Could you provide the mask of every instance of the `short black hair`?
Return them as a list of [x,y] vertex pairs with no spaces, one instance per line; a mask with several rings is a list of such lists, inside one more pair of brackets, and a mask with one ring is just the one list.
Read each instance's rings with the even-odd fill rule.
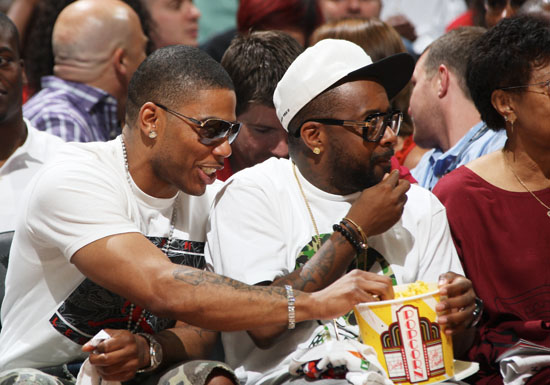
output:
[[176,103],[180,104],[193,99],[194,95],[200,90],[219,89],[235,90],[232,81],[222,66],[207,54],[197,48],[183,45],[175,45],[161,48],[156,50],[143,61],[134,74],[129,84],[128,93],[128,101],[126,109],[126,119],[131,125],[137,117],[140,109],[143,104],[149,101],[163,104],[171,107]]
[[499,88],[529,84],[533,69],[550,64],[550,21],[539,17],[524,15],[516,17],[503,19],[494,27],[489,30],[476,41],[469,59],[467,67],[467,83],[473,100],[482,118],[490,128],[497,130],[505,126],[504,118],[494,109],[491,100],[492,93]]
[[246,111],[250,103],[255,103],[274,108],[273,99],[273,94],[278,83],[290,65],[304,49],[296,40],[286,33],[278,31],[261,31],[239,36],[232,40],[221,61],[222,65],[226,70],[234,82],[237,99],[236,115],[238,116]]
[[9,32],[11,36],[15,39],[16,45],[17,53],[20,57],[21,55],[21,47],[19,34],[17,28],[11,19],[5,14],[0,12],[0,26],[2,33]]

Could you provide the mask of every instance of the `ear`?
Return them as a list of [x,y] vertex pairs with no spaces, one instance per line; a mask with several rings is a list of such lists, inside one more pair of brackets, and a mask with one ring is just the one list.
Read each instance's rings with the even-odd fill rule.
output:
[[438,98],[442,98],[446,96],[448,91],[450,79],[450,74],[448,68],[443,64],[441,64],[438,69],[438,75],[437,73],[438,81]]
[[324,151],[324,132],[322,128],[324,127],[321,123],[315,122],[307,122],[302,125],[301,130],[301,136],[304,143],[310,150],[312,154],[316,147],[320,150],[321,155]]
[[121,76],[126,77],[128,70],[126,64],[126,50],[120,47],[116,48],[113,54],[113,62],[115,70],[116,71],[118,75],[123,75]]
[[511,93],[507,92],[503,90],[494,90],[491,95],[491,102],[496,111],[507,120],[512,122],[516,120],[514,101]]
[[155,132],[158,136],[161,132],[164,127],[164,116],[160,112],[161,108],[151,102],[147,102],[142,105],[140,109],[138,118],[137,123],[142,134],[149,138],[154,139],[150,137],[151,132]]

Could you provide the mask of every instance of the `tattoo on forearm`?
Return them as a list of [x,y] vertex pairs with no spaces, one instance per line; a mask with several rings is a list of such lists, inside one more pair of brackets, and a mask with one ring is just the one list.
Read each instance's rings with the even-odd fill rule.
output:
[[186,267],[179,267],[173,270],[173,276],[176,280],[181,281],[193,286],[204,285],[222,286],[223,287],[241,291],[250,292],[272,296],[276,296],[286,298],[286,292],[283,288],[270,286],[266,287],[251,286],[236,280],[208,272]]
[[292,285],[295,289],[307,292],[311,292],[319,290],[329,285],[340,276],[339,270],[345,271],[345,267],[336,265],[337,263],[335,243],[338,245],[342,242],[338,237],[335,242],[328,240],[318,251],[315,256],[311,259],[301,268],[282,278],[275,281],[276,286],[288,284]]

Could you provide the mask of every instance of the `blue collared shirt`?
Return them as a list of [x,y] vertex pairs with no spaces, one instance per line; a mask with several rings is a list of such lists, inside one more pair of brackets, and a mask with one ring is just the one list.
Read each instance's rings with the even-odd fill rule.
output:
[[23,107],[23,114],[37,129],[48,132],[60,137],[66,141],[88,142],[93,141],[107,141],[121,132],[118,122],[117,115],[117,103],[113,96],[103,90],[80,83],[66,81],[54,76],[46,76],[41,79],[43,89],[31,98]]
[[434,149],[425,153],[415,168],[410,172],[420,185],[431,190],[439,180],[442,177],[456,168],[484,155],[500,149],[504,146],[506,139],[506,130],[495,131],[488,128],[484,122],[480,122],[472,127],[466,135],[459,140],[454,146],[444,153],[439,149]]

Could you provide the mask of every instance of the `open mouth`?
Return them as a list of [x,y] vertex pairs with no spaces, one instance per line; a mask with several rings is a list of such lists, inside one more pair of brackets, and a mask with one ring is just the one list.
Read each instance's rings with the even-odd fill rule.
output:
[[200,166],[200,168],[206,175],[210,176],[216,173],[217,169],[213,167],[206,167]]

